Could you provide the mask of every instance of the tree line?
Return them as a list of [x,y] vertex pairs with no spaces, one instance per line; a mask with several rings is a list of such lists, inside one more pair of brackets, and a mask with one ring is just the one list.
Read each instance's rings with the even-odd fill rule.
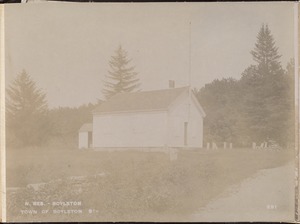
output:
[[275,42],[268,25],[263,25],[258,34],[254,49],[250,52],[255,63],[246,68],[238,81],[232,78],[216,80],[200,89],[194,89],[195,94],[206,112],[207,116],[204,121],[204,139],[208,142],[232,142],[240,146],[250,146],[252,142],[261,143],[265,141],[285,146],[294,142],[295,125],[294,90],[294,62],[292,59],[284,69],[280,61],[281,56],[278,52]]
[[[76,147],[78,139],[78,131],[82,124],[88,122],[92,122],[92,110],[98,105],[91,103],[77,107],[61,107],[49,109],[45,93],[38,87],[30,75],[24,69],[9,86],[6,90],[6,141],[8,146],[15,147],[43,146],[47,145],[54,146],[65,146]],[[139,90],[140,82],[134,69],[134,66],[130,66],[130,59],[128,59],[127,53],[120,45],[109,62],[110,70],[103,81],[104,85],[102,92],[105,99],[100,99],[98,103],[109,99],[118,93],[135,91]]]
[[[194,92],[208,116],[204,120],[204,142],[232,142],[236,145],[247,146],[253,142],[272,141],[284,146],[294,142],[294,64],[292,59],[284,69],[280,61],[280,55],[268,25],[262,25],[257,37],[254,49],[250,52],[255,63],[246,68],[238,80],[231,78],[217,79],[200,89],[195,88]],[[36,84],[27,72],[23,70],[10,85],[6,90],[6,127],[7,145],[13,147],[36,146],[51,144],[69,145],[73,147],[77,145],[79,128],[83,123],[92,121],[91,111],[98,105],[90,104],[72,108],[68,107],[61,107],[53,109],[49,109],[47,104],[46,95]],[[105,77],[102,93],[106,101],[119,92],[131,92],[140,90],[140,81],[134,67],[130,65],[127,53],[120,45],[109,62],[110,69]]]

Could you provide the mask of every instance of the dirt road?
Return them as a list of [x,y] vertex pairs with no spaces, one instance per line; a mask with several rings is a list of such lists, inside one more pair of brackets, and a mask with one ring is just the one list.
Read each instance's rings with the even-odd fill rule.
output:
[[294,180],[293,171],[294,169],[292,161],[288,164],[277,168],[261,170],[252,177],[247,179],[238,185],[233,186],[230,191],[226,192],[216,199],[212,201],[204,208],[198,211],[200,213],[195,214],[192,219],[194,221],[216,221],[214,222],[223,221],[232,221],[230,222],[239,221],[293,221],[294,207]]

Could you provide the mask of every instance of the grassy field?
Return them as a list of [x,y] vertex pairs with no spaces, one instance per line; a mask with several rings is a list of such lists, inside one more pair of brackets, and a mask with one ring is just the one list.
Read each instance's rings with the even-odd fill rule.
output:
[[[99,213],[91,215],[68,215],[54,216],[49,214],[42,217],[37,215],[26,216],[28,221],[47,221],[51,220],[60,221],[178,221],[185,221],[190,214],[204,206],[231,186],[255,174],[258,170],[278,167],[285,164],[293,158],[293,150],[270,151],[239,149],[211,151],[204,150],[198,151],[179,151],[177,160],[171,162],[167,153],[149,153],[133,151],[119,152],[102,152],[71,150],[45,150],[28,149],[24,150],[12,150],[7,152],[7,187],[24,187],[28,184],[46,182],[57,179],[65,180],[71,176],[86,176],[90,178],[79,193],[74,193],[67,182],[63,184],[49,184],[42,193],[26,190],[26,197],[23,191],[15,201],[16,206],[11,199],[12,206],[8,214],[15,218],[10,221],[16,221],[22,216],[17,212],[21,209],[18,205],[24,203],[25,200],[33,200],[37,198],[41,200],[79,200],[83,202],[82,209],[95,208]],[[106,173],[105,177],[92,178],[93,174]],[[60,195],[53,198],[53,192],[60,192]]]

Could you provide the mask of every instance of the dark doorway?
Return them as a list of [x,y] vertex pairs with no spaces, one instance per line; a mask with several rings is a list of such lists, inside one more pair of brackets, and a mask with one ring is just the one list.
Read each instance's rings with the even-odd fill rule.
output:
[[92,132],[88,132],[88,148],[91,148],[92,146],[92,139],[93,135],[92,137]]
[[184,145],[187,146],[188,142],[188,138],[187,140],[188,136],[188,132],[187,134],[188,130],[188,122],[184,122]]

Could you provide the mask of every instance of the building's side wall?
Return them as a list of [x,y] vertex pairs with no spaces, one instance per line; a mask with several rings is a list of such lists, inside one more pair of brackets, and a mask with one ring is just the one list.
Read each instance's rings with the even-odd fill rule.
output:
[[103,115],[93,115],[93,148],[108,147],[161,147],[165,145],[166,134],[166,112],[162,111],[156,112],[144,112],[111,114]]
[[79,132],[79,149],[89,148],[88,147],[88,132]]
[[203,116],[202,116],[194,103],[192,103],[191,106],[191,112],[190,110],[191,116],[191,121],[189,125],[189,130],[191,133],[191,135],[189,137],[189,141],[191,145],[191,147],[198,147],[202,148],[203,146]]
[[[197,147],[195,148],[203,147],[203,118],[201,114],[192,100],[189,100],[188,93],[181,96],[177,103],[174,107],[169,113],[168,120],[168,146],[173,147]],[[184,144],[184,123],[188,121],[187,136],[187,145]]]

